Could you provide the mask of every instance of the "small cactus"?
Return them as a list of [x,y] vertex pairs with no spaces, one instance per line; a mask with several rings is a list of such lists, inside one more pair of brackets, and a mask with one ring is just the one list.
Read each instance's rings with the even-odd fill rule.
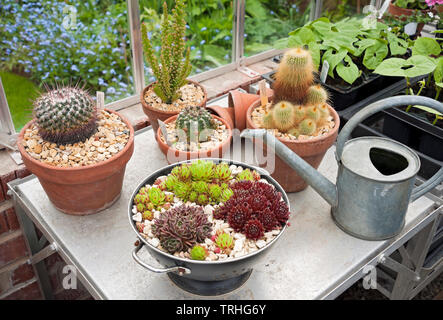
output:
[[201,107],[193,106],[189,106],[182,110],[179,114],[176,121],[175,126],[176,130],[183,130],[186,134],[188,142],[193,141],[203,142],[208,140],[210,136],[210,132],[207,130],[213,130],[216,128],[216,124],[212,116],[207,109]]
[[309,87],[306,94],[306,104],[309,105],[314,105],[316,106],[325,104],[328,99],[328,94],[326,90],[320,85],[314,85],[310,87]]
[[318,122],[321,117],[321,113],[320,109],[316,106],[310,106],[306,108],[306,118],[309,119],[313,120],[316,124]]
[[226,252],[227,251],[233,248],[234,244],[234,239],[227,233],[220,233],[215,240],[215,243],[217,247]]
[[294,126],[294,112],[295,110],[293,105],[289,102],[285,101],[282,101],[276,104],[275,104],[272,110],[273,122],[276,128],[282,132],[286,132],[289,129]]
[[285,53],[281,62],[275,75],[275,81],[273,85],[275,100],[277,102],[285,100],[295,103],[302,103],[308,89],[313,83],[314,66],[310,52],[301,48],[297,48],[289,50]]
[[305,119],[300,123],[298,128],[299,132],[299,134],[304,135],[313,135],[315,132],[317,128],[316,124],[313,120],[309,119]]
[[95,133],[97,128],[97,109],[92,99],[86,91],[76,87],[61,87],[49,91],[34,101],[33,113],[38,127],[39,134],[44,140],[62,145],[85,141]]
[[306,109],[304,106],[300,105],[296,105],[295,107],[294,105],[294,122],[297,123],[301,122],[306,116]]
[[274,128],[273,115],[271,111],[265,111],[264,115],[263,113],[262,121],[263,127],[267,129],[271,129]]

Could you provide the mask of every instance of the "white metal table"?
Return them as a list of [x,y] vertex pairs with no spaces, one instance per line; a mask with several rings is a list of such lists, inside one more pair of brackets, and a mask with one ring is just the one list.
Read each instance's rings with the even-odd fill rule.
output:
[[[127,208],[130,195],[141,180],[155,170],[167,164],[164,156],[158,148],[151,129],[147,128],[138,132],[135,138],[135,152],[127,166],[121,197],[112,207],[96,215],[79,217],[63,214],[53,207],[37,179],[33,176],[11,182],[10,186],[20,220],[28,241],[43,290],[47,293],[49,284],[42,262],[38,262],[54,250],[58,251],[67,264],[75,265],[80,280],[96,299],[195,299],[200,297],[186,292],[174,285],[165,274],[154,274],[142,268],[130,257],[137,238],[129,224]],[[289,228],[260,264],[256,265],[248,281],[240,289],[216,298],[239,299],[333,299],[365,275],[369,266],[376,266],[382,257],[388,256],[421,230],[435,220],[440,210],[432,199],[423,196],[410,205],[406,218],[405,228],[399,236],[385,241],[366,241],[350,236],[337,227],[330,216],[330,206],[310,187],[302,192],[289,194],[292,212]],[[327,153],[319,169],[330,181],[335,181],[337,170],[333,146]],[[52,246],[44,248],[44,240],[37,240],[32,223],[38,227]],[[233,152],[235,160],[251,163],[250,156]],[[146,261],[158,265],[143,248],[139,254]]]

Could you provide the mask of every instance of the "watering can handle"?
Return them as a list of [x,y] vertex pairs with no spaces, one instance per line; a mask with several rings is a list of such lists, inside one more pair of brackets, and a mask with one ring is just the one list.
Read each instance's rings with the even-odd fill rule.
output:
[[[427,97],[404,95],[402,96],[398,96],[386,98],[373,103],[356,113],[346,124],[342,129],[337,139],[336,152],[336,157],[338,162],[341,162],[341,158],[344,146],[356,126],[362,121],[380,111],[394,107],[409,105],[420,105],[428,107],[438,111],[443,114],[443,103],[439,102],[438,101]],[[443,167],[427,181],[413,190],[411,197],[412,201],[421,196],[440,183],[443,179]]]

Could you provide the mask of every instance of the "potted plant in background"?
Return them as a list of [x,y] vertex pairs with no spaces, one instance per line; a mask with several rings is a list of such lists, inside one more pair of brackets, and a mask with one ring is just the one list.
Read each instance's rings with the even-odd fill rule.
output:
[[326,61],[329,66],[325,83],[321,83],[329,90],[331,103],[336,110],[342,110],[370,96],[400,79],[383,78],[373,74],[373,70],[385,59],[392,56],[402,56],[407,53],[408,43],[405,39],[392,32],[387,25],[380,22],[353,18],[348,18],[333,24],[326,18],[320,18],[305,25],[289,33],[289,37],[279,41],[278,47],[294,47],[307,46],[311,52],[315,69],[319,70]]
[[411,20],[417,24],[416,29],[416,33],[420,33],[426,21],[422,21],[422,18],[429,14],[433,14],[437,11],[433,9],[436,4],[443,4],[443,1],[439,0],[396,0],[389,3],[388,13],[400,20]]
[[[406,87],[404,91],[398,92],[398,94],[417,95],[423,95],[441,101],[441,93],[443,86],[443,64],[442,47],[435,39],[429,38],[418,38],[414,43],[412,47],[412,56],[407,59],[393,58],[383,61],[374,72],[380,74],[387,76],[403,76],[406,80]],[[385,111],[386,115],[383,126],[383,133],[439,161],[443,161],[443,115],[435,110],[422,106],[413,105],[390,109]],[[423,77],[423,79],[411,85],[411,77]]]
[[205,157],[220,158],[229,147],[232,139],[232,127],[226,120],[214,115],[211,115],[207,109],[195,106],[185,107],[178,115],[169,118],[165,120],[166,130],[166,137],[160,127],[157,131],[157,140],[161,150],[166,156],[169,163]]
[[[274,94],[271,102],[264,106],[258,101],[253,103],[248,110],[247,117],[247,127],[252,129],[265,128],[269,130],[282,142],[315,168],[319,166],[326,152],[334,142],[337,135],[340,121],[337,112],[327,103],[328,95],[325,89],[320,85],[314,85],[314,66],[310,52],[297,47],[286,52],[279,66],[275,77],[274,88]],[[287,192],[301,191],[307,187],[307,183],[290,167],[275,154],[275,169],[272,175]],[[271,152],[264,147],[263,153]]]
[[109,110],[98,110],[95,104],[86,91],[77,87],[57,87],[40,96],[34,103],[34,119],[26,124],[19,134],[17,144],[24,163],[31,172],[36,175],[49,198],[56,208],[65,213],[79,215],[93,214],[110,206],[119,198],[121,191],[126,164],[131,158],[134,147],[134,130],[128,121],[116,112]]
[[189,76],[191,71],[190,56],[190,48],[185,49],[185,31],[186,27],[185,14],[185,5],[184,0],[177,0],[171,16],[168,15],[168,9],[165,1],[163,8],[163,14],[161,28],[161,50],[159,59],[156,55],[154,47],[151,42],[146,25],[142,24],[142,38],[145,57],[157,80],[146,87],[141,94],[141,101],[144,113],[149,117],[155,135],[158,128],[158,119],[163,121],[172,116],[177,114],[183,109],[188,106],[196,106],[205,107],[207,99],[206,91],[203,86],[193,81],[185,79]]

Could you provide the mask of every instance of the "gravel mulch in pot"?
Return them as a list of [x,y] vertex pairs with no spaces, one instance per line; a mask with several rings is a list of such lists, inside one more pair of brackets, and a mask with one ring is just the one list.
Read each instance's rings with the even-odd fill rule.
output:
[[195,106],[199,105],[204,101],[205,95],[201,87],[195,85],[191,83],[188,83],[180,88],[181,97],[171,104],[164,103],[155,93],[152,86],[146,91],[144,96],[145,102],[154,108],[163,111],[175,112],[179,112],[183,109],[188,106]]
[[[318,128],[316,134],[310,136],[304,135],[300,135],[297,137],[293,135],[287,133],[283,133],[276,129],[266,129],[273,134],[278,138],[280,138],[297,141],[306,140],[325,135],[332,129],[336,126],[332,116],[329,116],[326,123],[322,127]],[[265,111],[271,109],[272,103],[270,102],[264,107],[260,105],[252,111],[251,117],[253,122],[255,126],[259,128],[263,128],[263,124],[262,119]]]
[[[220,121],[214,118],[214,121],[217,126],[216,129],[212,130],[210,135],[208,137],[208,141],[201,142],[191,141],[190,142],[184,141],[180,141],[180,136],[175,128],[176,121],[172,121],[166,124],[166,128],[168,136],[168,140],[173,148],[180,151],[192,152],[199,151],[203,151],[210,150],[215,148],[229,138],[229,131],[224,124]],[[162,134],[161,138],[166,144],[166,142]]]
[[127,126],[118,115],[103,110],[98,113],[97,132],[85,141],[72,144],[62,145],[45,141],[41,137],[38,133],[38,128],[35,123],[31,128],[26,130],[23,140],[23,145],[31,157],[46,164],[58,167],[80,167],[95,164],[106,160],[119,153],[125,146],[129,139],[130,131]]

